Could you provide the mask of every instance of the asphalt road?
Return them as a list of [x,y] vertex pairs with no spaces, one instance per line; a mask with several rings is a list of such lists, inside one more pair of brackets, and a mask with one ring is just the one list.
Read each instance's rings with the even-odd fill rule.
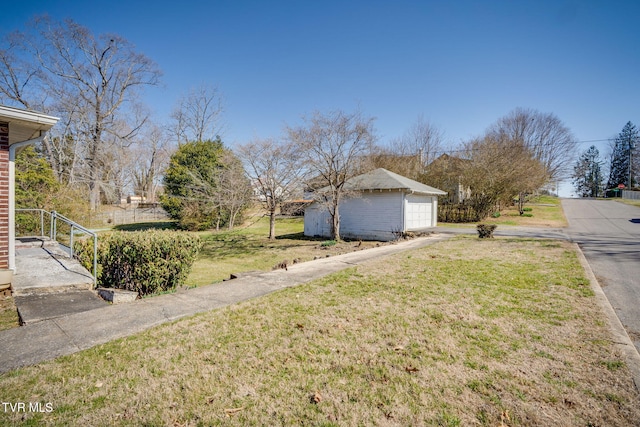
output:
[[640,351],[640,208],[627,205],[610,200],[574,199],[563,199],[562,204],[569,223],[567,233],[573,241],[579,244],[605,294],[628,333],[636,348]]

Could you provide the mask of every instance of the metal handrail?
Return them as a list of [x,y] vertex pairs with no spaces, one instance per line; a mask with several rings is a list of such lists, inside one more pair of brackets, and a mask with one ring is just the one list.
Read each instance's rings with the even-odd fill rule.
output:
[[93,274],[94,286],[97,285],[97,233],[93,232],[64,216],[54,211],[49,212],[42,209],[15,209],[16,212],[21,211],[25,212],[28,211],[40,213],[40,236],[45,236],[44,229],[44,215],[47,214],[50,216],[50,222],[49,235],[50,239],[56,241],[61,245],[66,246],[62,242],[58,242],[57,237],[57,230],[58,220],[62,221],[70,226],[70,242],[69,246],[70,256],[74,258],[74,236],[76,231],[78,231],[90,235],[93,239]]

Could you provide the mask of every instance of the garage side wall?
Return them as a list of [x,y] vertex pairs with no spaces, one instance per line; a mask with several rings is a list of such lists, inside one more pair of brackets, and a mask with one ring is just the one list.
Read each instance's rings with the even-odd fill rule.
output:
[[6,270],[9,266],[9,177],[9,125],[6,123],[0,123],[0,270]]
[[329,237],[331,228],[330,221],[330,216],[326,207],[316,202],[315,202],[305,208],[304,217],[304,235],[310,237]]
[[397,238],[396,232],[404,232],[403,205],[403,196],[401,192],[395,191],[391,192],[363,192],[359,198],[348,198],[340,205],[341,223],[341,236],[347,238],[357,238],[367,240],[375,240],[388,241]]

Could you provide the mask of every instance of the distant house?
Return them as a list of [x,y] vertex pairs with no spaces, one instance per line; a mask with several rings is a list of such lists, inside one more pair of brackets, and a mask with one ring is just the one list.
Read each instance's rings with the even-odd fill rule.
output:
[[439,187],[448,193],[448,197],[446,202],[457,204],[463,202],[471,197],[471,188],[462,184],[462,177],[465,165],[471,161],[446,154],[442,154],[428,165],[426,169],[427,176],[438,177]]
[[[445,192],[394,173],[382,168],[348,179],[346,186],[355,196],[345,198],[339,206],[341,237],[388,241],[397,238],[400,233],[433,227],[437,226],[437,214],[438,196],[446,195]],[[304,236],[330,237],[331,232],[331,218],[324,204],[315,201],[305,208]]]

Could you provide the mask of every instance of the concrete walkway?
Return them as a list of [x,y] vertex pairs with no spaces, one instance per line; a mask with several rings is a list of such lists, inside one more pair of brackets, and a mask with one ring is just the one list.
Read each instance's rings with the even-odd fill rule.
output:
[[293,265],[288,269],[254,274],[221,283],[135,301],[131,303],[104,306],[86,311],[43,320],[17,328],[0,331],[0,373],[24,366],[35,364],[61,356],[70,354],[119,338],[131,335],[163,323],[262,296],[281,289],[298,285],[365,262],[404,251],[423,247],[445,239],[447,235],[435,234],[430,236]]

